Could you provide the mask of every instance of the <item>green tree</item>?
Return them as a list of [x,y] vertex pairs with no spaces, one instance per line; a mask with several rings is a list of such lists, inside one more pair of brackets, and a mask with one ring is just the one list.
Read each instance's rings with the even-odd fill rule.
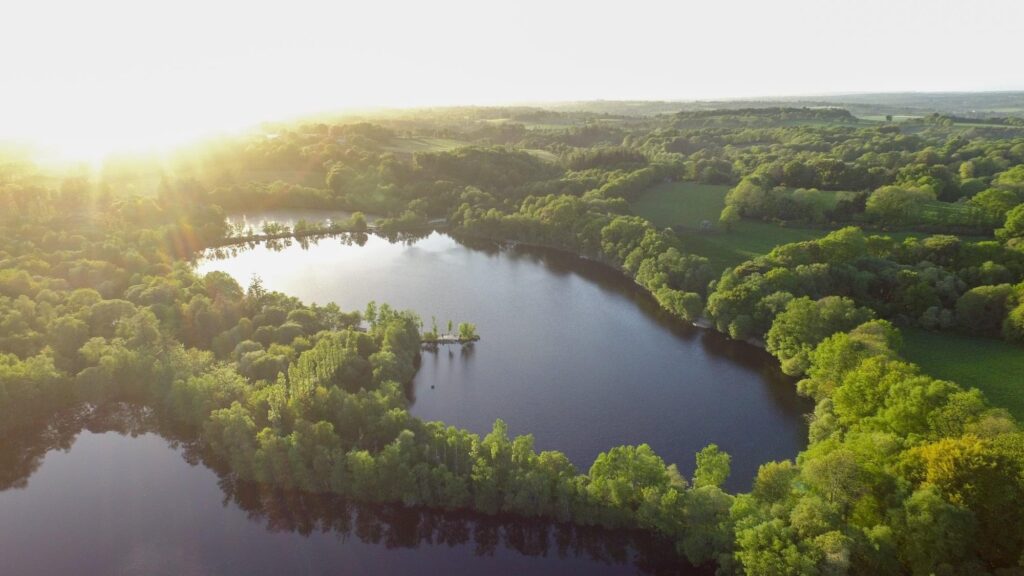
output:
[[995,188],[991,188],[978,193],[969,200],[968,204],[980,208],[994,220],[999,223],[1004,222],[1007,214],[1013,208],[1021,203],[1021,197],[1016,193],[1009,190]]
[[957,438],[945,438],[933,443],[914,448],[906,457],[906,464],[913,479],[934,487],[948,503],[962,506],[971,511],[977,520],[978,538],[970,548],[991,565],[1008,565],[1020,559],[1021,541],[1024,536],[1024,485],[1020,482],[1021,462],[996,449],[987,441],[970,434]]
[[1003,227],[997,231],[997,235],[1001,238],[1008,239],[1012,239],[1024,237],[1024,204],[1020,204],[1006,212],[1006,218]]
[[966,331],[977,334],[994,334],[999,332],[1007,315],[1009,305],[1013,303],[1014,293],[1013,288],[1008,284],[975,287],[963,294],[956,302],[956,321]]
[[733,504],[733,497],[726,493],[716,486],[707,485],[702,487],[697,487],[687,492],[682,518],[684,526],[680,543],[681,549],[691,563],[698,565],[716,560],[732,549],[734,537],[730,515],[730,510]]
[[779,462],[771,462],[760,465],[751,494],[760,501],[767,503],[774,503],[782,501],[790,495],[792,484],[798,473],[798,469],[794,465],[792,461],[787,460]]
[[926,190],[893,186],[885,186],[876,190],[869,196],[866,206],[866,215],[878,222],[890,225],[904,225],[914,223],[919,216],[924,203],[936,200],[935,192]]
[[698,488],[708,486],[721,487],[730,474],[731,455],[721,451],[716,444],[710,444],[696,454],[696,467],[693,480],[693,485]]
[[365,232],[368,227],[366,216],[361,212],[357,211],[351,214],[347,224],[349,229],[355,232]]
[[926,486],[912,494],[905,503],[899,528],[900,542],[900,554],[904,563],[912,574],[919,575],[935,574],[944,571],[952,573],[969,557],[976,533],[976,522],[970,511],[945,501],[934,487]]
[[727,205],[722,211],[719,220],[719,224],[727,231],[732,231],[734,228],[741,220],[740,210],[734,205]]
[[670,478],[664,463],[647,444],[636,446],[624,446],[616,447],[599,455],[591,466],[588,476],[590,481],[587,487],[589,494],[599,502],[614,509],[630,513],[636,511],[643,500],[643,493],[645,488],[663,488],[668,486]]
[[827,451],[801,464],[801,477],[815,492],[823,497],[828,503],[840,506],[847,506],[857,498],[865,487],[862,473],[856,455],[851,450],[842,448],[831,451]]
[[463,322],[459,324],[459,339],[462,341],[473,341],[479,339],[475,325],[471,323]]
[[1024,301],[1010,311],[1004,321],[1002,328],[1002,334],[1004,338],[1010,341],[1018,343],[1024,342]]
[[806,297],[794,299],[788,303],[784,312],[776,317],[766,337],[766,348],[781,361],[783,371],[791,375],[803,374],[810,367],[810,356],[815,347],[826,338],[838,332],[845,332],[873,318],[874,314],[870,309],[859,307],[851,300],[843,297],[829,296],[816,301]]

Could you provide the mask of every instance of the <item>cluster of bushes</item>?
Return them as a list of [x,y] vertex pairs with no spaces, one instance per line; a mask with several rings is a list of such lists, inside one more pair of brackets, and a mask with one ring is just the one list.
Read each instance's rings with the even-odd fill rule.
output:
[[751,176],[744,179],[727,194],[722,218],[727,220],[736,216],[754,219],[815,224],[860,221],[886,227],[917,228],[955,232],[986,234],[1003,225],[1009,212],[1024,200],[1018,193],[1002,188],[988,188],[964,202],[953,203],[940,201],[931,187],[916,188],[893,185],[882,186],[871,192],[830,192],[813,189],[790,189],[779,186],[771,187],[770,182],[760,176]]

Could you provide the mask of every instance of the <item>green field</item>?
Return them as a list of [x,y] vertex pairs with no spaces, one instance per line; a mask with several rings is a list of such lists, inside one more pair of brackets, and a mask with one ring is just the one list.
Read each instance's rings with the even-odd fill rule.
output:
[[517,124],[521,125],[528,130],[565,130],[583,123],[569,119],[564,121],[546,122],[535,122],[519,120],[511,118],[497,118],[495,119],[483,119],[478,122],[492,125],[513,124]]
[[920,365],[926,373],[932,376],[953,381],[965,387],[976,387],[983,391],[992,404],[1006,408],[1018,419],[1024,418],[1024,348],[997,339],[977,338],[946,332],[932,332],[919,329],[903,328],[904,346],[902,353],[905,358]]
[[704,233],[688,229],[678,230],[688,251],[708,257],[717,272],[758,256],[766,254],[779,245],[816,239],[827,234],[829,230],[796,228],[788,228],[766,222],[742,221],[735,226],[732,232],[724,233]]
[[703,184],[691,182],[671,182],[657,185],[644,192],[632,204],[632,208],[635,213],[649,220],[658,227],[680,226],[698,229],[702,221],[706,220],[716,225],[720,214],[724,206],[724,199],[731,186]]
[[550,163],[557,163],[559,160],[559,156],[549,151],[541,149],[524,149],[522,150],[540,159]]
[[[472,145],[468,142],[454,139],[423,137],[395,137],[382,149],[398,154],[406,154],[410,155],[422,152],[440,152]],[[540,149],[523,149],[528,153],[548,162],[558,162],[558,156],[549,151]]]
[[468,145],[465,141],[441,138],[433,138],[425,137],[423,138],[394,138],[383,150],[394,152],[400,154],[413,154],[419,152],[429,152],[450,150]]
[[[724,206],[725,197],[731,186],[702,184],[691,182],[672,182],[657,185],[641,194],[630,206],[634,213],[649,220],[658,228],[671,227],[682,237],[688,251],[706,256],[718,272],[768,252],[778,245],[816,239],[831,231],[823,228],[801,228],[760,221],[742,220],[728,233],[718,227],[718,218]],[[927,205],[925,212],[930,222],[937,224],[968,225],[973,215],[972,207],[935,201]],[[931,234],[919,232],[876,232],[900,241],[909,237],[925,237]],[[701,223],[706,221],[711,224],[711,230],[702,230]],[[979,240],[984,238],[976,236],[960,236],[969,240]],[[840,193],[833,194],[830,200],[834,203]]]
[[[702,184],[691,182],[673,182],[658,185],[643,193],[631,205],[634,213],[649,220],[658,228],[673,227],[680,235],[689,251],[708,257],[718,272],[769,251],[777,245],[814,239],[826,234],[828,230],[784,227],[772,223],[742,220],[731,232],[718,231],[718,218],[724,206],[724,199],[731,186]],[[710,231],[701,231],[701,224],[704,220],[710,222],[714,228]]]
[[920,222],[924,224],[943,226],[976,226],[985,220],[984,214],[980,209],[966,204],[945,202],[935,200],[922,203],[920,217]]

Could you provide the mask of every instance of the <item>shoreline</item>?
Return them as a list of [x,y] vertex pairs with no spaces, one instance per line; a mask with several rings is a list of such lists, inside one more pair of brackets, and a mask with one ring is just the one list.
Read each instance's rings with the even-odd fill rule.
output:
[[[415,233],[424,233],[428,235],[435,232],[445,234],[457,240],[462,238],[492,242],[502,249],[520,247],[535,248],[552,251],[597,264],[618,274],[632,283],[646,295],[657,301],[653,293],[617,266],[602,259],[579,253],[558,245],[512,239],[502,239],[453,229],[446,225],[425,225],[390,231],[391,234]],[[325,237],[336,236],[343,234],[371,234],[387,238],[389,232],[384,232],[375,226],[369,226],[364,230],[353,230],[334,226],[326,229],[270,234],[260,234],[242,237],[223,238],[220,242],[208,244],[199,250],[215,249],[274,240],[297,239],[319,236]],[[673,314],[658,303],[659,309],[670,314],[673,318],[697,329],[707,330],[720,334],[729,340],[742,342],[767,352],[765,341],[756,338],[736,339],[717,329],[705,314],[694,320],[685,319]]]
[[[484,240],[497,243],[503,247],[507,245],[513,248],[519,246],[549,250],[578,258],[585,261],[595,263],[615,272],[628,280],[643,292],[657,302],[657,300],[652,292],[618,267],[601,259],[578,253],[556,245],[507,239],[500,239],[468,233],[447,231],[435,229],[457,239],[461,236],[479,240]],[[685,319],[673,314],[658,303],[659,309],[670,314],[674,318],[695,328],[715,332],[732,341],[742,342],[767,352],[766,343],[762,340],[753,338],[741,339],[736,339],[717,329],[706,315],[702,314],[699,318],[692,320]]]

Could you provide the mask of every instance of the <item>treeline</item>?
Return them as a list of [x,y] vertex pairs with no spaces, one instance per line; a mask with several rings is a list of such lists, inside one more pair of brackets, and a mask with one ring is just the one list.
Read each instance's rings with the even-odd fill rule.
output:
[[760,468],[752,493],[738,497],[731,510],[736,547],[734,555],[747,574],[1011,574],[1018,570],[1024,547],[1024,434],[1005,410],[989,407],[978,389],[965,390],[949,382],[933,379],[898,357],[900,334],[887,321],[873,320],[855,325],[871,313],[838,296],[816,300],[793,298],[776,317],[767,335],[770,348],[793,373],[803,376],[798,389],[817,401],[810,432],[811,444],[795,462],[768,463]]
[[756,108],[740,108],[725,110],[720,109],[702,110],[685,110],[675,114],[675,125],[681,127],[745,126],[750,125],[781,123],[801,121],[842,122],[856,123],[857,119],[847,110],[833,107],[808,108],[774,107],[760,107]]
[[564,162],[569,169],[578,171],[582,170],[603,168],[604,169],[635,169],[643,166],[648,163],[647,157],[637,150],[620,146],[608,146],[602,147],[586,148],[575,150],[565,157]]
[[930,113],[921,118],[922,122],[947,126],[951,126],[957,124],[979,124],[997,126],[1007,126],[1024,127],[1024,118],[1010,116],[998,117],[994,116],[977,118],[961,116],[950,114]]
[[721,221],[735,221],[739,218],[786,222],[795,222],[820,225],[833,222],[850,221],[865,211],[868,198],[868,193],[841,192],[836,193],[810,188],[789,189],[781,186],[772,187],[765,180],[755,177],[747,177],[727,193]]
[[350,207],[347,202],[331,193],[329,189],[304,186],[278,180],[269,183],[253,182],[215,187],[209,191],[207,201],[221,206],[227,211],[241,211],[257,209],[304,208],[327,209],[345,209]]
[[952,236],[934,236],[921,240],[911,238],[899,243],[886,236],[867,236],[857,228],[845,228],[817,240],[780,246],[768,254],[726,271],[716,283],[707,301],[707,314],[718,329],[736,338],[757,338],[767,332],[777,314],[795,298],[806,297],[844,296],[870,309],[881,317],[930,329],[956,328],[974,334],[1018,339],[1017,308],[1021,287],[1013,288],[1024,280],[1024,253],[994,241],[966,242]]
[[518,212],[507,214],[496,209],[475,208],[466,202],[451,219],[454,233],[499,240],[512,240],[556,248],[600,261],[625,273],[653,294],[664,307],[679,317],[691,321],[697,320],[703,308],[703,296],[714,274],[706,258],[686,253],[678,237],[669,231],[659,231],[640,217],[613,214],[623,200],[604,200],[596,193],[581,198],[565,195],[527,198]]
[[[198,174],[208,192],[208,202],[231,208],[323,207],[356,210],[407,220],[445,218],[460,207],[466,190],[480,190],[507,212],[515,211],[525,197],[565,194],[580,196],[600,189],[605,196],[633,197],[661,179],[740,185],[733,213],[738,217],[818,224],[849,222],[954,233],[990,233],[1021,200],[1024,140],[965,127],[936,124],[866,124],[855,121],[846,110],[831,108],[759,108],[755,109],[694,111],[656,118],[593,118],[515,109],[431,111],[418,115],[383,116],[373,122],[282,127],[275,132],[221,143],[203,154],[178,161],[179,174]],[[528,127],[513,120],[498,122],[502,113],[555,123]],[[452,149],[433,149],[421,139],[442,137],[451,142]]]
[[940,201],[935,186],[924,180],[910,181],[903,185],[884,185],[871,192],[831,192],[810,188],[791,189],[773,184],[772,180],[763,176],[747,176],[727,194],[723,220],[733,215],[760,220],[821,224],[840,222],[860,222],[880,226],[913,229],[927,229],[952,233],[990,234],[1005,223],[1010,210],[1024,203],[1024,167],[1017,166],[994,177],[989,187],[960,202],[953,203]]
[[726,161],[732,184],[747,176],[756,177],[768,190],[775,187],[815,189],[834,191],[870,191],[885,185],[930,189],[940,201],[951,202],[968,198],[989,187],[999,187],[1000,174],[1024,163],[1024,142],[1019,138],[996,138],[973,134],[966,130],[938,129],[914,133],[905,132],[899,126],[857,127],[828,124],[820,126],[760,127],[756,128],[655,129],[633,141],[650,157],[691,161],[706,159]]

